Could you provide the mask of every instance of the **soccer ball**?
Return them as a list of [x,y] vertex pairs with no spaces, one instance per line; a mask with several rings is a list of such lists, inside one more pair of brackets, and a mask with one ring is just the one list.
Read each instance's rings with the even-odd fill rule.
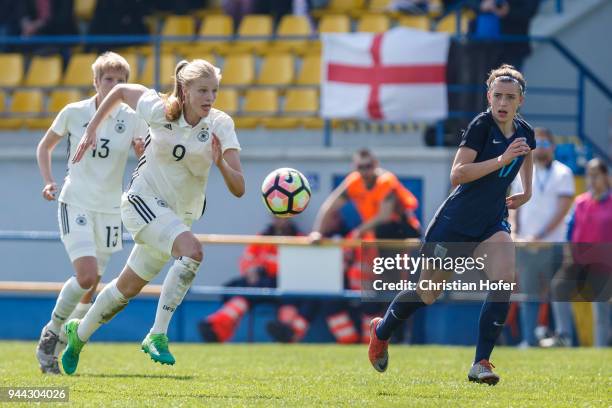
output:
[[262,184],[262,196],[265,204],[269,211],[277,217],[286,218],[295,216],[305,210],[309,202],[311,195],[311,191],[310,186],[305,176],[297,170],[290,168],[279,168],[267,175]]

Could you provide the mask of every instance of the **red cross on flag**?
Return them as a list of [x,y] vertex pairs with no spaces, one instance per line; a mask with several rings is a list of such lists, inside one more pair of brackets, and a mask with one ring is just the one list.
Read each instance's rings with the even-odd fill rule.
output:
[[430,121],[446,118],[448,110],[446,82],[446,67],[448,56],[449,38],[447,34],[421,31],[400,27],[381,34],[364,33],[322,34],[323,47],[321,113],[324,118],[350,118],[404,122],[417,120]]

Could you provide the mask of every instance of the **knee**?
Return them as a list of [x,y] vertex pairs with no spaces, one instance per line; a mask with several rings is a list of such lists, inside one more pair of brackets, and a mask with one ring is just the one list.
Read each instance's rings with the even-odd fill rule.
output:
[[76,278],[77,282],[81,288],[87,290],[91,289],[96,285],[97,281],[97,271],[93,270],[94,271],[77,271]]
[[180,242],[177,249],[176,253],[172,253],[177,258],[182,256],[190,258],[198,262],[201,262],[203,258],[203,252],[201,243],[193,236],[191,236],[190,239],[186,239]]

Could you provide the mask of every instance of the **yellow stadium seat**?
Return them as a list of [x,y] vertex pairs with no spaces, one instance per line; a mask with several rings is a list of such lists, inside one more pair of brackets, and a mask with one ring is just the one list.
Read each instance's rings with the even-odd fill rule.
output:
[[74,15],[77,19],[82,20],[88,21],[92,18],[95,11],[96,5],[96,0],[75,0],[73,6]]
[[255,127],[262,122],[263,117],[268,116],[275,116],[278,112],[279,105],[278,102],[278,95],[275,89],[249,89],[246,94],[245,97],[244,107],[242,111],[246,117],[240,119],[239,123],[241,128],[250,128]]
[[266,57],[263,61],[259,75],[257,80],[257,84],[262,85],[270,85],[285,86],[290,84],[294,81],[295,73],[295,69],[294,67],[295,63],[293,55],[287,54],[273,54]]
[[47,87],[59,85],[62,73],[62,62],[61,57],[56,55],[47,57],[39,56],[32,57],[24,85],[27,86],[38,86]]
[[222,84],[224,85],[243,86],[250,85],[254,82],[255,76],[255,61],[253,55],[249,54],[233,54],[226,57],[222,71]]
[[234,115],[239,109],[239,99],[238,92],[234,89],[229,88],[227,89],[221,88],[217,95],[217,98],[214,104],[214,108],[218,109],[230,115]]
[[0,90],[0,112],[4,112],[5,106],[5,100],[6,96],[4,92]]
[[302,36],[306,37],[310,36],[312,32],[310,22],[306,16],[290,15],[285,15],[281,20],[278,27],[276,40],[272,42],[268,52],[282,52],[291,51],[299,54],[304,52],[306,50],[309,40],[305,39],[286,39],[287,36]]
[[359,16],[364,9],[367,0],[330,0],[326,8],[322,9],[315,10],[311,13],[316,17],[320,17],[330,13],[346,13],[350,14],[355,17]]
[[[165,90],[173,86],[174,71],[176,66],[176,57],[172,54],[160,54],[160,73],[159,77],[161,90]],[[137,82],[146,86],[154,86],[155,60],[155,56],[153,55],[146,58],[144,69],[142,74]]]
[[[437,23],[435,28],[437,32],[444,32],[452,34],[455,34],[457,29],[457,24],[456,17],[455,13],[451,13],[443,18]],[[461,11],[460,26],[460,33],[467,33],[468,31],[470,21],[474,18],[474,13],[470,11]]]
[[310,55],[306,55],[302,61],[302,66],[298,77],[296,83],[299,85],[319,85],[321,80],[321,58],[320,54],[314,54]]
[[271,37],[273,30],[273,21],[271,16],[267,15],[247,15],[242,20],[238,29],[238,38],[231,46],[231,53],[252,52],[261,53],[269,46],[269,40],[249,40],[250,37]]
[[195,34],[195,21],[193,17],[184,15],[174,15],[166,18],[161,31],[161,36],[191,36]]
[[137,54],[133,53],[127,53],[121,52],[120,54],[127,62],[130,67],[130,75],[127,82],[134,82],[139,76],[139,58]]
[[198,52],[194,52],[192,53],[187,53],[183,54],[183,58],[186,60],[191,61],[195,59],[202,59],[216,66],[217,65],[217,61],[216,57],[212,54],[202,53]]
[[93,73],[91,67],[97,56],[94,54],[74,54],[71,58],[64,74],[63,85],[68,86],[92,86],[93,80]]
[[379,12],[379,13],[388,11],[392,0],[370,0],[369,5],[368,3],[368,8],[370,12]]
[[269,118],[263,120],[263,125],[269,128],[294,128],[303,124],[311,119],[315,118],[319,110],[319,105],[318,94],[316,90],[310,89],[293,88],[288,90],[285,99],[285,103],[283,111],[283,116],[278,118]]
[[83,99],[82,93],[77,89],[64,89],[62,90],[56,90],[52,91],[48,101],[47,112],[52,113],[57,113],[67,105],[71,103],[79,101]]
[[0,120],[0,128],[5,129],[17,129],[28,123],[25,116],[41,114],[43,107],[43,95],[41,90],[22,90],[13,92],[11,103],[6,113],[15,114],[15,117],[10,117]]
[[389,18],[385,15],[381,14],[366,14],[360,18],[357,27],[357,32],[364,32],[381,33],[387,31],[390,27],[390,22]]
[[334,15],[324,15],[321,19],[319,23],[319,33],[345,33],[350,32],[350,19],[347,15],[336,14]]
[[[234,29],[233,21],[231,17],[223,14],[213,15],[205,17],[199,31],[199,36],[206,37],[230,37],[233,35]],[[207,53],[216,52],[223,55],[227,52],[229,41],[227,40],[212,40],[210,41],[199,41],[195,47],[199,50]]]
[[430,17],[418,15],[403,15],[398,20],[398,25],[406,27],[413,28],[425,31],[429,31],[431,26],[431,22],[429,18]]
[[0,54],[0,86],[6,87],[19,86],[23,78],[24,64],[23,55],[14,53],[16,54]]

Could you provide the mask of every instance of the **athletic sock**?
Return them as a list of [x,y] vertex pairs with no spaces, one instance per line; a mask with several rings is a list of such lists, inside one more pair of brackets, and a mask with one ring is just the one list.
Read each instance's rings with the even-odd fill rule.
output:
[[67,320],[68,321],[74,319],[82,319],[86,314],[88,312],[92,305],[92,303],[81,303],[79,302]]
[[182,256],[176,260],[170,269],[163,283],[160,297],[157,308],[154,325],[149,332],[153,334],[166,333],[171,319],[177,307],[179,306],[191,285],[200,264],[201,263],[188,257]]
[[375,329],[376,331],[376,336],[381,340],[388,340],[391,336],[394,330],[401,325],[402,322],[407,319],[418,309],[426,305],[415,291],[410,291],[406,290],[399,293],[395,298],[389,307],[383,319]]
[[502,332],[510,306],[510,299],[511,291],[490,291],[482,307],[479,322],[479,331],[477,344],[474,363],[481,361],[482,359],[489,360],[496,341]]
[[86,342],[97,329],[103,324],[109,321],[128,304],[129,300],[121,293],[117,287],[117,279],[114,279],[102,290],[89,310],[80,322],[77,333],[80,340]]
[[61,290],[52,313],[51,318],[47,326],[54,333],[59,334],[61,326],[66,322],[78,303],[82,296],[86,293],[88,289],[81,288],[75,276],[66,281]]

